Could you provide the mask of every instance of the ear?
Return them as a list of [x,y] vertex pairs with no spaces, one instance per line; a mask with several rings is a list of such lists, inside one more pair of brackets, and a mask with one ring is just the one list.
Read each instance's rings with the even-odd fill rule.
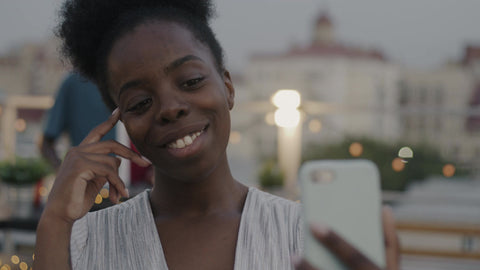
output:
[[226,69],[223,73],[223,80],[226,87],[227,93],[226,91],[227,96],[227,100],[229,107],[230,110],[232,110],[234,105],[235,91],[229,72]]

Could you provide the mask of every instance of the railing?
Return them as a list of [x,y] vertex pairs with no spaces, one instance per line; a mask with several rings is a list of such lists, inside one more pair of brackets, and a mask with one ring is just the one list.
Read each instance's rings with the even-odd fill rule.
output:
[[397,223],[397,229],[401,243],[401,250],[402,254],[410,255],[431,256],[480,260],[480,225],[449,225],[408,222],[401,221]]

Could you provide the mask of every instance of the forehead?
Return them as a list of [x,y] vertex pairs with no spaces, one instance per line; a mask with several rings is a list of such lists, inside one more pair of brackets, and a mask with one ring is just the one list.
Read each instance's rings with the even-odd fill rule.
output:
[[119,38],[113,45],[107,59],[107,65],[109,76],[118,75],[119,71],[124,76],[136,70],[159,65],[167,65],[172,61],[189,54],[197,56],[206,62],[213,63],[213,58],[208,47],[196,39],[190,30],[180,24],[173,22],[152,21],[138,25],[133,30],[128,32]]

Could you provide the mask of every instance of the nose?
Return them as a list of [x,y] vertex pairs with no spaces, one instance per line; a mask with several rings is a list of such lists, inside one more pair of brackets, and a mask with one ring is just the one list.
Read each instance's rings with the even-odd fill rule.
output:
[[169,94],[166,93],[160,97],[161,99],[159,103],[159,110],[156,117],[158,122],[162,124],[167,124],[175,122],[189,114],[189,106],[187,102],[179,95],[170,92]]

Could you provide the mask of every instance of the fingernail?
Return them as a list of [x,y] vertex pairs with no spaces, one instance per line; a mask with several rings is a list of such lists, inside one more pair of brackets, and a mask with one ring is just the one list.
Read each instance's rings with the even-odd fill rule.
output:
[[293,266],[298,267],[300,265],[301,261],[301,257],[300,257],[297,255],[292,255],[291,258],[291,264],[292,262]]
[[143,156],[140,157],[149,164],[151,165],[152,163],[150,160]]
[[129,190],[127,189],[125,189],[127,196],[127,198],[130,198]]
[[112,115],[115,115],[119,110],[118,106],[114,111],[113,109]]
[[326,226],[321,224],[315,223],[316,224],[311,224],[311,230],[320,235],[323,236],[327,235],[329,231],[329,228]]

